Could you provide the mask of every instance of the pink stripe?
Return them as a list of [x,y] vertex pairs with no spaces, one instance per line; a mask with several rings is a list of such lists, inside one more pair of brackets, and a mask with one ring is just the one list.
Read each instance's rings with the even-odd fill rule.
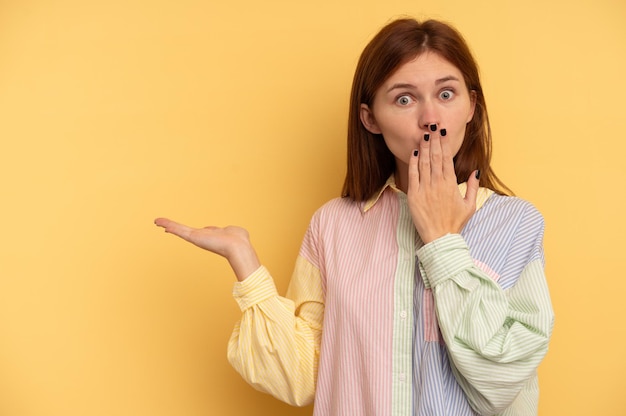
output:
[[[322,208],[314,217],[301,250],[301,255],[320,268],[325,292],[325,318],[316,394],[315,415],[382,415],[391,413],[392,361],[394,278],[397,261],[396,229],[398,214],[398,199],[388,190],[367,213],[363,214],[358,205],[347,199],[333,200]],[[359,340],[375,341],[362,344]]]

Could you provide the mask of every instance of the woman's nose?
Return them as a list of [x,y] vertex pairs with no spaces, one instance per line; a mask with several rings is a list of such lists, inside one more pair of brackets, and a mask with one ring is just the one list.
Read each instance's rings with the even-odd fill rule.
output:
[[420,113],[418,122],[420,127],[421,128],[426,131],[436,131],[440,123],[440,117],[438,112],[435,106],[432,102],[427,101],[423,103]]

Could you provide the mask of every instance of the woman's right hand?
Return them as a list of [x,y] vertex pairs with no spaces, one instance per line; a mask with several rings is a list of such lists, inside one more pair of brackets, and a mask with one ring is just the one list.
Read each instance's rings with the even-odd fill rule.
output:
[[260,267],[260,262],[252,245],[249,238],[249,233],[243,228],[235,226],[228,226],[223,228],[211,226],[202,228],[195,228],[187,226],[165,218],[157,218],[154,223],[160,227],[164,228],[165,232],[173,234],[197,246],[226,258],[229,262],[238,280],[242,281]]

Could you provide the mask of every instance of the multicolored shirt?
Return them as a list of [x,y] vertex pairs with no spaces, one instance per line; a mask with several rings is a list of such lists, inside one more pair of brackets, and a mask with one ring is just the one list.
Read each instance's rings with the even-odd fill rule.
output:
[[342,197],[328,202],[314,214],[303,242],[286,297],[280,297],[269,273],[263,266],[242,282],[235,283],[234,296],[244,313],[229,342],[228,355],[231,364],[252,386],[292,405],[314,404],[315,416],[486,415],[532,415],[537,413],[538,387],[536,370],[547,351],[553,324],[553,313],[545,276],[542,244],[544,224],[542,216],[531,204],[519,198],[499,195],[482,187],[479,191],[477,210],[460,234],[448,234],[424,246],[413,225],[405,194],[396,188],[392,177],[375,197],[363,204]]

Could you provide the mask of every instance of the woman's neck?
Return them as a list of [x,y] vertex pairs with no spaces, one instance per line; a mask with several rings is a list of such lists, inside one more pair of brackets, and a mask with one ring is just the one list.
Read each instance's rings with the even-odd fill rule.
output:
[[394,173],[395,182],[398,189],[402,191],[406,194],[408,190],[408,166],[407,166],[401,162],[396,161],[396,169]]

